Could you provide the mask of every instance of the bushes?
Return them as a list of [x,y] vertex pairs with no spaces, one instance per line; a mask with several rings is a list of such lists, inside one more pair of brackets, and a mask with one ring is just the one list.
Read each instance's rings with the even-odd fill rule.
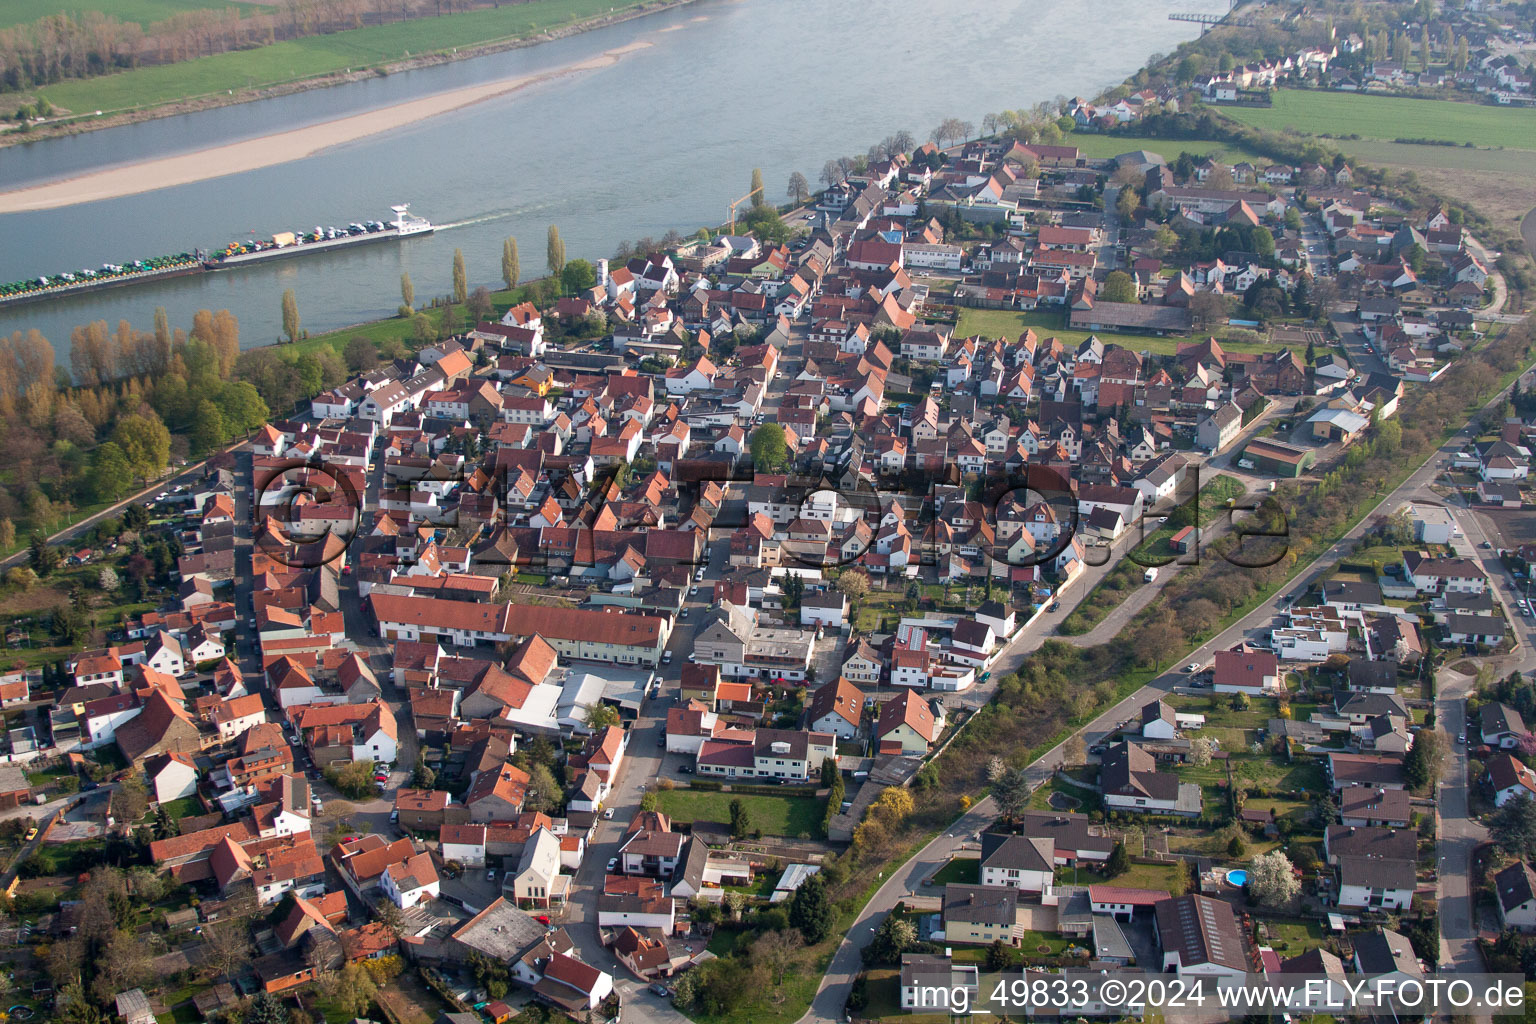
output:
[[374,781],[375,763],[371,760],[361,760],[342,766],[331,765],[324,770],[324,778],[342,794],[353,799],[362,799],[374,797],[377,787]]
[[[814,797],[816,792],[815,787],[805,786],[776,786],[741,784],[732,784],[731,792],[735,794],[786,797]],[[711,787],[701,786],[699,782],[694,782],[691,788],[712,788],[716,790],[721,788],[718,783]]]

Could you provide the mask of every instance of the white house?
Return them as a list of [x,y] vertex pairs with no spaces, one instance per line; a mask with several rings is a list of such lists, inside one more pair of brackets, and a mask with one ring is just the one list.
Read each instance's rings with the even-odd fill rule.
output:
[[415,854],[403,861],[391,864],[385,869],[380,879],[380,887],[391,902],[404,910],[439,896],[439,879],[429,854],[424,852]]
[[827,627],[840,630],[846,622],[849,609],[848,597],[834,588],[822,588],[815,590],[807,590],[802,596],[800,610],[800,622],[803,627]]
[[481,824],[444,825],[439,830],[439,852],[444,861],[454,861],[466,867],[483,868],[486,862],[486,845],[487,825]]
[[1243,693],[1255,696],[1278,691],[1282,688],[1278,671],[1278,660],[1274,654],[1266,651],[1221,651],[1216,653],[1214,660],[1213,681],[1214,689],[1219,693]]
[[1054,903],[1055,839],[1048,837],[1033,837],[985,832],[982,836],[980,871],[981,884],[988,886],[1002,886],[1041,894],[1043,903]]
[[165,803],[193,795],[196,791],[198,771],[190,756],[180,752],[171,752],[153,756],[146,761],[145,767],[153,789],[155,801]]
[[214,721],[221,741],[233,740],[253,726],[265,722],[265,709],[261,695],[253,694],[224,701],[215,708],[213,713]]
[[1486,765],[1490,786],[1494,794],[1494,802],[1497,807],[1502,807],[1513,799],[1523,798],[1536,800],[1536,773],[1506,752],[1500,752],[1493,755],[1487,760]]
[[857,734],[862,715],[863,693],[846,678],[839,676],[816,690],[811,699],[807,713],[807,719],[810,729],[817,732],[829,733],[841,740],[853,739]]
[[119,694],[87,702],[80,717],[85,728],[83,748],[92,749],[114,742],[116,738],[116,729],[141,713],[142,708],[137,697],[131,694]]
[[187,672],[187,658],[181,642],[172,634],[163,630],[146,642],[146,657],[143,663],[149,667],[172,676],[179,677]]
[[504,885],[504,893],[511,893],[518,903],[529,903],[546,907],[564,900],[569,882],[569,877],[563,879],[560,873],[560,841],[550,830],[542,827],[534,832],[525,843],[519,857],[518,865]]
[[1404,553],[1402,560],[1406,581],[1421,593],[1438,594],[1448,592],[1482,594],[1487,586],[1486,574],[1471,559],[1459,557],[1431,557],[1425,552],[1410,551]]
[[1517,862],[1498,872],[1493,879],[1501,920],[1505,929],[1513,929],[1527,932],[1536,930],[1536,873],[1528,862]]
[[974,618],[961,620],[956,623],[951,635],[948,654],[951,659],[965,665],[978,666],[985,664],[996,645],[996,637],[991,626]]
[[1416,868],[1413,861],[1363,855],[1350,855],[1338,857],[1339,906],[1378,910],[1404,910],[1410,908],[1416,884]]
[[1160,700],[1150,703],[1142,708],[1142,737],[1151,740],[1171,740],[1177,737],[1177,713],[1171,705]]
[[671,934],[675,926],[675,904],[672,897],[663,893],[649,896],[626,892],[600,894],[597,899],[598,925],[605,928],[633,927],[637,929],[646,928],[660,929],[664,934]]

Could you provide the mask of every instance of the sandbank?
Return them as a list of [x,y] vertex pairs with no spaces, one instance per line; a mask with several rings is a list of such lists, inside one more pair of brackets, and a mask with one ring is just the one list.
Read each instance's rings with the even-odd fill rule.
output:
[[252,139],[166,157],[132,163],[0,193],[0,214],[52,209],[133,195],[299,160],[343,144],[402,127],[549,80],[610,66],[627,54],[653,45],[647,41],[635,41],[579,62],[537,74],[512,77],[448,91],[370,111]]

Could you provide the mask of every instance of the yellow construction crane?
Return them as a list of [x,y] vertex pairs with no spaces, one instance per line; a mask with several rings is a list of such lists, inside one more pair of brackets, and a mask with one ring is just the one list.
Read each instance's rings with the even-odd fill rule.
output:
[[736,219],[736,210],[743,203],[748,201],[764,190],[759,187],[729,204],[728,211],[728,217],[730,226],[729,231],[730,234],[735,234]]

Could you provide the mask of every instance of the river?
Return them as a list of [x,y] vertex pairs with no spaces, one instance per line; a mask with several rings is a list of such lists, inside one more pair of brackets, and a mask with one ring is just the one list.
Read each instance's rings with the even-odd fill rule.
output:
[[1170,11],[1202,9],[1202,0],[858,0],[707,0],[540,45],[324,89],[0,150],[0,190],[134,161],[255,137],[473,84],[555,70],[636,41],[649,43],[610,66],[557,78],[395,131],[342,145],[305,160],[132,196],[65,208],[0,216],[0,281],[205,247],[288,229],[388,218],[388,206],[401,201],[445,228],[428,237],[0,309],[0,332],[40,328],[66,365],[70,328],[97,318],[150,329],[154,307],[165,306],[174,326],[188,326],[197,308],[228,308],[239,318],[245,348],[277,340],[282,290],[295,289],[304,329],[316,333],[388,315],[399,303],[399,275],[411,273],[418,303],[451,290],[452,251],[463,249],[471,283],[498,286],[503,238],[518,237],[524,278],[542,272],[547,225],[559,225],[570,258],[607,256],[619,241],[724,221],[728,202],[746,192],[752,167],[762,167],[770,200],[780,201],[792,170],[813,182],[827,158],[856,153],[903,128],[921,139],[946,116],[980,123],[986,113],[1104,89],[1192,35],[1193,25],[1166,20]]

